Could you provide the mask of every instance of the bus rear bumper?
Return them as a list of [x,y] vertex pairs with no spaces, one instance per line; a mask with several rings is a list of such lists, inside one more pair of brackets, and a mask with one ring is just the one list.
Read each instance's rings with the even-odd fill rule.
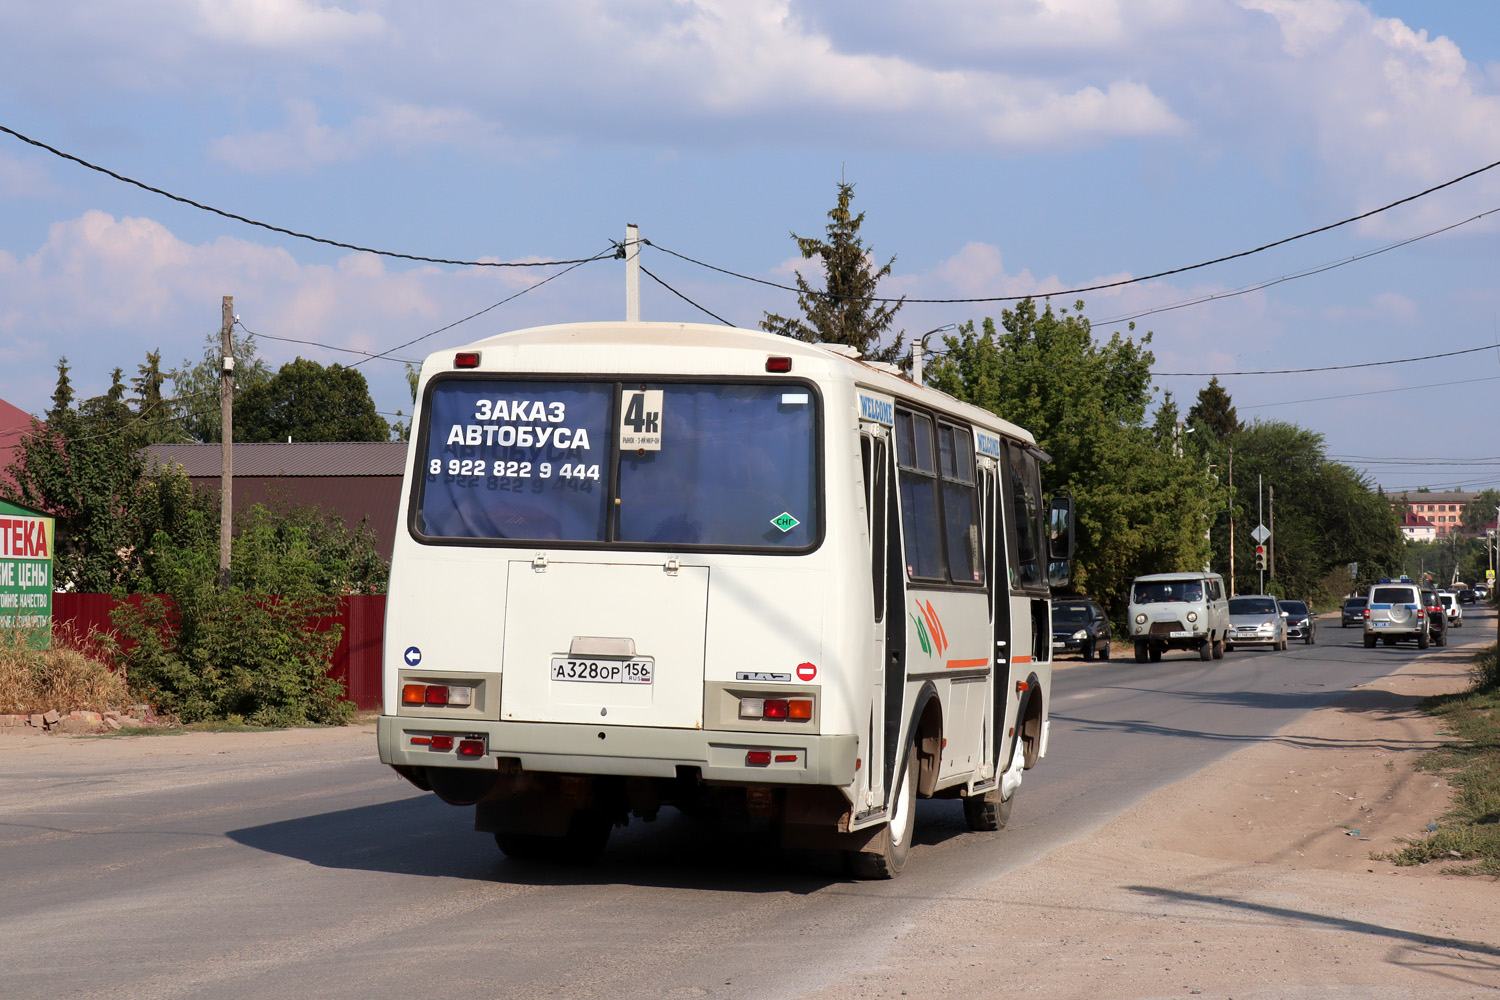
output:
[[[382,716],[376,721],[380,761],[402,768],[446,767],[490,771],[519,764],[522,771],[674,778],[682,767],[697,769],[705,781],[745,784],[848,786],[856,777],[858,740],[852,735],[735,732],[656,728],[416,718]],[[455,747],[462,739],[484,739],[484,755],[462,758],[453,750],[435,750],[412,739],[451,736]]]

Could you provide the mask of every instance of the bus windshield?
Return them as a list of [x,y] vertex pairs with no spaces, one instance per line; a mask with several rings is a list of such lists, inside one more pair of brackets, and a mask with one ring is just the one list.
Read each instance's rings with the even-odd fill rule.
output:
[[801,384],[641,383],[444,379],[431,385],[424,428],[423,473],[414,509],[414,528],[429,539],[473,539],[665,546],[804,548],[816,541],[819,524],[815,393]]

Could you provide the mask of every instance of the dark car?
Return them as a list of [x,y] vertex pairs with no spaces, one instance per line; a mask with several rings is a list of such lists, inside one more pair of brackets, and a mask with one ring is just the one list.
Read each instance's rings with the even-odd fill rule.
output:
[[1461,604],[1473,605],[1476,601],[1476,597],[1474,591],[1468,588],[1457,591],[1457,601]]
[[1364,614],[1368,601],[1367,597],[1352,597],[1345,600],[1342,607],[1341,622],[1341,627],[1363,626]]
[[1288,640],[1300,640],[1307,644],[1313,644],[1316,640],[1316,622],[1308,605],[1304,601],[1290,600],[1279,600],[1278,605],[1286,621]]
[[1437,646],[1446,646],[1449,626],[1449,620],[1439,594],[1435,591],[1422,590],[1422,598],[1428,624],[1430,643]]
[[1097,602],[1087,597],[1053,598],[1052,606],[1053,652],[1077,652],[1086,660],[1093,660],[1097,654],[1101,659],[1109,659],[1112,630],[1106,614]]

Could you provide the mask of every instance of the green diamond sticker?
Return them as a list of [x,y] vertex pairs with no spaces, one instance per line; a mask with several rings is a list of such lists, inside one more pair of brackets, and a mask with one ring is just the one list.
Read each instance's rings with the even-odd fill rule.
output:
[[798,525],[800,521],[788,512],[784,512],[771,519],[770,523],[779,529],[783,532],[788,532]]

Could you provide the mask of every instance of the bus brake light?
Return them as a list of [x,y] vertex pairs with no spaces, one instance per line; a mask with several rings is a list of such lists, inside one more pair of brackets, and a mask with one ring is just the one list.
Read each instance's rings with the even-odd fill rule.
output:
[[792,358],[785,356],[771,356],[766,359],[765,370],[769,373],[789,373],[792,369]]
[[458,756],[469,757],[482,757],[485,752],[485,740],[476,738],[467,738],[459,741],[457,750]]
[[454,363],[454,368],[478,368],[480,361],[480,352],[459,352],[455,354]]

